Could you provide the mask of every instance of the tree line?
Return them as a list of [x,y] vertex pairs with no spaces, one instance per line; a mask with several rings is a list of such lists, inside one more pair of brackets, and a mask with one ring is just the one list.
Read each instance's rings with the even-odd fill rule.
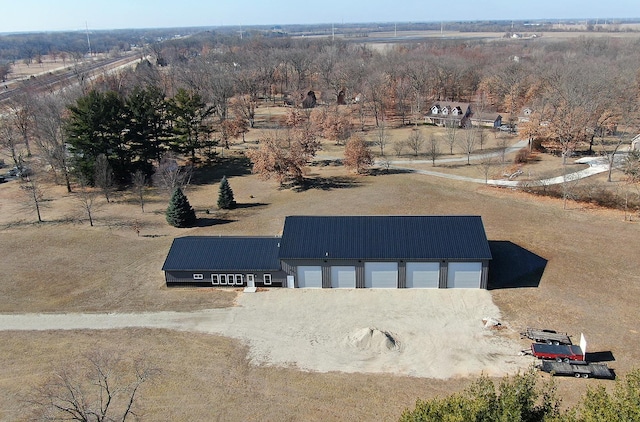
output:
[[[134,68],[108,73],[93,79],[78,73],[79,86],[45,96],[28,92],[14,99],[0,122],[1,140],[17,167],[30,153],[34,142],[57,179],[71,189],[69,169],[91,184],[96,182],[96,162],[104,156],[118,186],[126,186],[138,170],[147,177],[160,170],[161,159],[172,152],[194,163],[215,157],[215,146],[228,147],[231,141],[254,129],[280,129],[262,137],[259,148],[249,153],[257,172],[281,181],[302,179],[302,168],[320,148],[320,137],[345,145],[352,136],[375,135],[368,143],[379,147],[379,154],[385,157],[388,138],[383,132],[393,127],[422,123],[432,104],[449,101],[472,103],[475,112],[495,111],[510,125],[518,124],[521,133],[536,144],[567,157],[580,147],[589,152],[605,153],[612,164],[617,150],[639,130],[638,99],[640,95],[640,40],[580,37],[566,41],[511,41],[481,42],[437,40],[400,44],[383,51],[362,43],[328,39],[250,37],[246,40],[229,34],[205,32],[189,37],[149,45],[150,60],[144,60]],[[255,110],[269,104],[290,106],[284,119],[257,122]],[[370,160],[357,141],[348,155],[361,150],[360,156],[350,159],[356,169]],[[425,141],[417,135],[406,143],[416,154]],[[478,142],[470,134],[465,154],[469,157]],[[312,94],[316,108],[305,109],[305,100]],[[453,140],[457,128],[446,128]],[[531,110],[524,120],[522,114],[524,108]],[[439,153],[433,144],[434,159]]]
[[400,418],[400,422],[418,422],[437,421],[460,422],[476,421],[481,422],[515,421],[530,422],[590,422],[613,421],[640,421],[640,370],[634,370],[618,381],[612,391],[601,385],[589,387],[578,404],[568,409],[562,409],[561,401],[556,392],[556,387],[552,380],[541,384],[537,380],[537,373],[533,370],[504,379],[496,386],[492,380],[484,376],[474,382],[461,393],[454,394],[447,397],[428,400],[417,400],[415,408],[406,410]]

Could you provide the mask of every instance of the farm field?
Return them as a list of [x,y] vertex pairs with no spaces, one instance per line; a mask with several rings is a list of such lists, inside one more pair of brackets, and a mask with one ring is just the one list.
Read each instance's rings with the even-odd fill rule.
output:
[[[59,187],[47,186],[51,200],[42,212],[45,223],[39,225],[23,206],[17,182],[0,184],[0,228],[3,256],[3,276],[0,282],[0,313],[24,313],[192,311],[233,306],[239,292],[208,289],[167,289],[160,269],[173,237],[188,235],[278,235],[286,215],[414,214],[481,214],[496,259],[490,294],[506,328],[501,334],[526,348],[527,343],[518,339],[517,333],[528,326],[557,329],[578,336],[582,331],[589,339],[590,352],[610,353],[616,360],[609,363],[621,376],[640,363],[637,298],[640,293],[640,275],[637,270],[637,251],[640,246],[640,225],[623,221],[622,213],[571,203],[565,211],[561,200],[534,197],[514,191],[406,173],[353,176],[337,165],[311,166],[307,177],[318,181],[305,190],[279,189],[276,183],[260,181],[239,158],[234,167],[219,168],[197,180],[185,191],[201,220],[197,228],[178,230],[167,225],[163,214],[169,194],[151,191],[144,213],[126,193],[119,193],[113,202],[97,208],[95,228],[81,220],[76,201]],[[144,386],[145,416],[150,420],[300,420],[393,420],[417,399],[439,396],[458,391],[470,382],[470,378],[435,379],[396,375],[301,371],[294,368],[250,365],[247,346],[240,341],[209,334],[135,328],[102,331],[0,332],[0,387],[5,392],[0,399],[0,420],[20,420],[23,394],[58,368],[76,360],[84,353],[100,348],[117,351],[130,360],[143,354],[163,371],[155,382]],[[510,243],[548,261],[541,279],[532,278],[525,268],[509,268],[508,253]],[[240,207],[228,212],[215,211],[219,178],[226,173]],[[600,381],[558,379],[558,390],[566,405],[573,405],[587,387]],[[141,228],[139,237],[132,227],[136,222]]]

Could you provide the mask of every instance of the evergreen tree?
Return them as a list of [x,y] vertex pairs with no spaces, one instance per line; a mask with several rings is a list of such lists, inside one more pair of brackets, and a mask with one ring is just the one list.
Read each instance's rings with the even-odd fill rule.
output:
[[166,211],[166,219],[169,224],[175,227],[190,227],[194,225],[196,221],[196,217],[194,209],[191,206],[188,200],[179,187],[174,190],[168,207]]
[[236,202],[235,203],[233,192],[225,175],[223,177],[220,183],[218,200],[217,202],[218,208],[223,209],[230,209],[235,208]]

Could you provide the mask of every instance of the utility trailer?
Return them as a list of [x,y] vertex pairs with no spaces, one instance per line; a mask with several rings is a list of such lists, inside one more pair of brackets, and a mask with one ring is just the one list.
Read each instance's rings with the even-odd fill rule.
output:
[[532,343],[530,354],[540,359],[553,360],[559,362],[582,361],[586,361],[586,340],[583,334],[581,334],[580,346],[576,345],[557,345],[542,343]]
[[562,361],[568,362],[569,361],[585,361],[585,356],[580,346],[574,345],[551,345],[543,343],[532,343],[531,347],[532,355],[540,359],[555,360],[559,362]]
[[571,345],[572,342],[569,336],[565,333],[559,333],[553,330],[527,328],[527,330],[521,333],[521,337],[525,338],[525,337],[539,343],[544,343],[554,345]]
[[543,371],[558,376],[573,376],[577,378],[588,378],[615,379],[615,374],[606,364],[590,363],[583,361],[560,362],[545,360],[538,367]]

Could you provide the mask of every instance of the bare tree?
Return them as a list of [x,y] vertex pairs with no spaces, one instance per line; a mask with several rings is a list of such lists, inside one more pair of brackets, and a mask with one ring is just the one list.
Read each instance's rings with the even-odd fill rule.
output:
[[31,92],[26,91],[22,94],[13,98],[9,105],[9,115],[12,122],[21,137],[27,152],[27,156],[31,157],[30,136],[33,130],[34,122],[33,98]]
[[99,154],[96,158],[94,170],[94,180],[95,184],[102,192],[106,199],[108,204],[110,201],[110,195],[113,190],[114,186],[114,182],[113,171],[105,154]]
[[193,166],[179,166],[176,160],[169,156],[163,157],[157,170],[154,175],[154,184],[169,192],[173,192],[178,187],[183,188],[189,184],[193,171]]
[[421,149],[424,143],[424,139],[421,133],[418,129],[413,129],[405,142],[414,153],[414,156],[418,156]]
[[41,420],[66,420],[87,422],[92,421],[100,422],[117,421],[124,422],[132,418],[138,419],[142,416],[140,400],[141,386],[159,374],[159,370],[151,367],[142,359],[136,359],[131,363],[126,363],[118,355],[108,351],[98,351],[85,358],[87,362],[81,370],[66,367],[56,371],[46,384],[36,389],[26,401],[31,404],[35,419]]
[[429,139],[427,152],[428,157],[430,158],[432,162],[432,166],[436,166],[436,160],[442,155],[440,149],[439,145],[439,141],[433,136],[432,135]]
[[142,212],[144,213],[144,204],[145,206],[144,196],[147,183],[147,178],[144,172],[138,169],[132,176],[132,189],[141,207]]
[[458,123],[459,122],[453,119],[450,119],[445,122],[445,135],[448,146],[450,151],[450,155],[453,155],[453,148],[457,141],[457,135],[459,127]]
[[504,164],[506,160],[506,154],[509,144],[509,139],[505,137],[500,137],[498,141],[498,147],[502,164]]
[[481,169],[485,179],[485,183],[488,183],[488,179],[492,169],[496,164],[496,160],[494,155],[490,154],[485,154],[480,157],[480,169]]
[[477,142],[477,132],[475,128],[471,128],[464,131],[464,136],[460,143],[461,148],[463,152],[467,157],[467,165],[470,165],[470,157],[474,150],[475,152],[475,146]]
[[383,121],[377,128],[375,132],[375,142],[374,140],[375,145],[379,147],[381,156],[385,156],[384,151],[385,147],[390,141],[386,125]]
[[43,221],[41,215],[41,210],[44,205],[44,193],[39,183],[35,174],[31,174],[22,179],[20,187],[25,194],[27,201],[27,208],[35,212],[39,223]]
[[51,95],[42,96],[36,99],[34,108],[34,112],[36,117],[36,134],[35,141],[46,161],[51,167],[57,183],[61,175],[68,193],[72,191],[69,171],[67,147],[66,148],[63,113],[65,108],[65,103],[60,98],[65,96],[59,93],[55,96]]
[[93,227],[94,223],[93,215],[96,208],[96,204],[97,192],[89,186],[87,181],[82,176],[79,180],[79,188],[76,192],[76,198],[83,212],[86,213],[90,223],[90,226]]
[[404,150],[404,148],[406,145],[406,144],[405,140],[396,140],[392,145],[394,151],[396,156],[401,156]]
[[21,168],[22,164],[22,153],[19,148],[14,127],[11,123],[6,117],[0,117],[0,146],[4,147],[8,151],[7,155],[11,158],[14,163],[15,167]]

